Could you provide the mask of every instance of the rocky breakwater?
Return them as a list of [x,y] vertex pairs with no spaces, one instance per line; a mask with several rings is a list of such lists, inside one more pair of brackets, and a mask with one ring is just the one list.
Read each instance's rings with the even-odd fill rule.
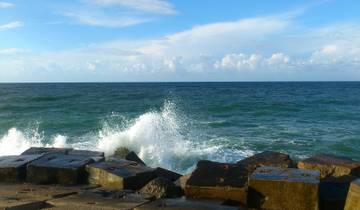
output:
[[229,209],[309,210],[360,210],[360,181],[359,177],[360,167],[360,162],[343,157],[321,154],[300,161],[296,164],[287,154],[268,151],[258,154],[235,163],[221,163],[205,160],[199,161],[193,172],[189,174],[183,175],[161,168],[153,168],[146,165],[135,153],[124,148],[119,149],[113,157],[105,159],[103,152],[76,150],[69,148],[31,148],[18,156],[6,156],[0,157],[0,209],[89,209],[93,210],[108,209],[192,209],[196,210]]

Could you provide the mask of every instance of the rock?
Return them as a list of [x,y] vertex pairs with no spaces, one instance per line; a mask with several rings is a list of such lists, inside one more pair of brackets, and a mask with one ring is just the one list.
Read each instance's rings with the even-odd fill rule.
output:
[[360,163],[359,161],[355,161],[349,158],[337,156],[326,154],[321,154],[303,160],[298,163],[298,168],[306,169],[319,170],[321,174],[321,178],[330,177],[330,176],[339,177],[349,175],[360,176]]
[[2,183],[0,186],[0,209],[15,209],[37,210],[46,206],[46,201],[50,199],[63,197],[75,194],[86,188],[80,186],[76,187],[67,187],[48,185],[19,184],[8,184]]
[[137,155],[135,152],[132,151],[128,153],[125,157],[126,160],[132,161],[136,162],[140,164],[146,165]]
[[50,153],[55,154],[68,154],[69,151],[74,150],[71,148],[52,148],[36,147],[32,147],[22,153],[21,155],[31,155],[48,154]]
[[256,170],[256,168],[264,166],[269,166],[283,168],[289,168],[293,166],[294,165],[289,155],[277,152],[269,151],[264,151],[266,152],[259,153],[250,157],[244,159],[236,163],[239,164],[244,165],[249,171],[251,173]]
[[178,210],[237,210],[240,208],[229,206],[221,205],[216,203],[204,201],[194,200],[188,200],[180,198],[176,199],[163,199],[157,200],[135,208],[135,210],[156,210],[160,209],[167,210],[165,209]]
[[0,157],[0,182],[21,182],[25,180],[26,178],[26,166],[31,162],[41,157],[43,155],[21,155],[19,156],[4,156]]
[[348,193],[344,210],[360,210],[360,179],[356,179],[358,180],[353,181],[350,186]]
[[74,155],[54,154],[48,154],[28,164],[27,169],[27,181],[29,182],[43,184],[55,183],[64,184],[70,184],[86,183],[87,179],[86,180],[87,175],[85,169],[85,165],[95,162],[92,158],[85,156]]
[[73,155],[87,156],[92,157],[100,157],[104,158],[105,156],[104,157],[104,152],[95,151],[85,150],[71,150],[66,154]]
[[132,193],[131,191],[111,190],[102,189],[98,189],[88,190],[77,194],[58,199],[49,200],[48,203],[55,207],[49,209],[61,209],[76,210],[80,209],[103,210],[126,209],[132,209],[138,206],[149,202],[152,198],[151,196],[139,194]]
[[182,175],[172,171],[159,167],[158,166],[155,170],[155,172],[157,176],[158,177],[162,177],[167,179],[171,181],[175,181],[179,179]]
[[120,147],[118,148],[117,148],[112,156],[116,158],[123,159],[125,159],[125,156],[130,153],[130,150],[128,148],[124,147]]
[[184,175],[179,178],[175,183],[176,185],[181,187],[182,190],[185,190],[187,182],[191,175],[191,173]]
[[237,164],[218,163],[216,162],[202,160],[198,162],[196,169],[192,173],[186,183],[185,192],[186,196],[190,198],[205,198],[214,199],[229,200],[236,201],[242,203],[246,203],[246,184],[248,175],[248,171],[244,166]]
[[318,171],[310,170],[287,168],[289,169],[270,167],[261,167],[256,169],[254,173],[249,178],[248,203],[247,202],[248,207],[272,210],[318,210],[318,204],[319,194],[318,196],[320,174]]
[[159,177],[154,179],[147,184],[142,188],[141,188],[139,192],[149,194],[155,196],[157,199],[162,198],[173,198],[182,196],[182,192],[181,188],[175,185],[174,183],[167,179],[162,177]]
[[327,180],[326,182],[322,180],[320,183],[320,188],[319,192],[320,200],[320,209],[325,210],[343,210],[345,205],[346,196],[349,189],[349,183],[345,182],[346,183],[340,182]]
[[141,188],[150,181],[157,177],[153,169],[137,163],[136,162],[120,159],[115,159],[113,158],[108,161],[91,164],[86,167],[89,174],[89,182],[93,184],[98,184],[104,187],[122,189],[130,189],[137,190]]

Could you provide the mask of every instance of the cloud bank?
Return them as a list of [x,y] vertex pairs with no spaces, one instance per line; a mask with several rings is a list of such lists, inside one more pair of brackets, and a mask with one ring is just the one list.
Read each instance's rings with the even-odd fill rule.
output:
[[[199,25],[187,30],[152,39],[124,41],[120,40],[104,43],[90,45],[84,48],[47,52],[36,52],[25,50],[5,50],[0,59],[0,80],[7,81],[123,81],[215,81],[229,80],[234,81],[285,80],[360,80],[360,25],[356,23],[345,23],[313,28],[298,27],[293,17],[277,15],[272,16],[248,18],[233,21]],[[108,4],[122,1],[109,1]]]

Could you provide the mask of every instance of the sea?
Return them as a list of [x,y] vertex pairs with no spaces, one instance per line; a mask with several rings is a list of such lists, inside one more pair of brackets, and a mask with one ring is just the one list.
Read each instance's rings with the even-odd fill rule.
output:
[[345,156],[355,159],[360,159],[360,82],[190,82],[186,83],[68,83],[0,84],[0,155],[17,155],[33,146],[56,147],[70,147],[83,149],[104,151],[107,156],[111,156],[118,147],[126,147],[136,152],[150,166],[160,166],[183,173],[191,171],[199,160],[205,159],[221,162],[236,162],[261,151],[270,150],[288,153],[296,160],[320,153],[327,153]]

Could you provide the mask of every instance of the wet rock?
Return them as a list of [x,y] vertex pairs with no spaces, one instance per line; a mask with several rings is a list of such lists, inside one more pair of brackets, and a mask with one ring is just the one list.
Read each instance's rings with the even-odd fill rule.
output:
[[71,148],[52,148],[36,147],[32,147],[22,153],[21,155],[31,155],[48,154],[50,153],[55,154],[68,154],[69,151],[74,150]]
[[304,169],[306,169],[319,170],[321,174],[321,178],[329,177],[331,176],[335,177],[339,177],[349,175],[360,176],[360,163],[359,161],[355,161],[349,158],[345,157],[336,156],[327,154],[321,154],[303,160],[298,163],[298,167]]
[[256,168],[264,166],[269,166],[283,168],[289,168],[295,165],[293,163],[289,155],[282,153],[270,151],[264,151],[266,152],[259,153],[252,156],[244,159],[236,163],[239,164],[244,165],[249,171],[251,173],[256,170]]
[[171,181],[175,181],[179,179],[182,175],[172,171],[159,167],[158,166],[155,170],[155,172],[157,176],[158,177],[162,177],[167,179]]
[[181,176],[178,180],[176,180],[175,184],[180,187],[181,187],[182,190],[185,190],[187,182],[191,175],[191,173]]
[[21,155],[19,156],[4,156],[0,157],[0,182],[21,182],[25,180],[26,178],[26,166],[31,162],[41,157],[43,155]]
[[34,161],[27,165],[27,181],[29,182],[43,184],[55,183],[64,184],[70,184],[86,183],[87,179],[87,175],[85,169],[86,165],[95,162],[91,157],[76,155],[50,154],[48,154]]
[[[206,201],[192,200],[188,200],[180,198],[176,199],[163,199],[157,200],[135,208],[135,210],[156,210],[160,209],[167,210],[165,209],[178,210],[238,210],[239,208],[235,207],[222,205],[215,203]],[[242,210],[242,208],[240,208],[240,210]]]
[[182,192],[181,188],[177,186],[171,181],[162,177],[157,177],[159,178],[154,179],[147,184],[142,188],[141,188],[139,192],[141,193],[145,193],[153,195],[157,198],[173,198],[182,196]]
[[89,174],[89,182],[93,184],[98,184],[104,187],[112,188],[125,189],[130,189],[137,190],[141,188],[150,181],[157,177],[154,169],[145,166],[132,161],[125,160],[113,158],[105,162],[101,162],[88,165],[86,168]]
[[136,162],[143,165],[147,165],[140,159],[137,154],[133,151],[128,150],[126,147],[121,147],[117,149],[112,157],[120,159],[123,159]]
[[230,200],[237,201],[241,203],[246,203],[246,184],[248,175],[248,171],[244,166],[237,164],[218,163],[216,162],[202,160],[198,162],[196,169],[192,173],[186,183],[185,192],[186,196],[190,198],[204,198],[215,199]]
[[77,194],[58,199],[49,200],[48,203],[54,207],[49,209],[72,209],[76,210],[81,209],[102,210],[125,209],[132,209],[138,206],[149,202],[152,198],[151,196],[139,194],[132,193],[131,191],[111,190],[102,189],[98,189],[88,190]]
[[350,186],[347,197],[346,202],[346,204],[344,210],[359,210],[360,208],[360,179],[356,179],[358,180],[353,181]]
[[249,207],[262,209],[275,210],[318,210],[318,204],[319,194],[318,196],[320,174],[318,171],[310,170],[287,168],[289,169],[270,167],[261,167],[256,169],[254,173],[249,178],[248,202],[247,204]]

